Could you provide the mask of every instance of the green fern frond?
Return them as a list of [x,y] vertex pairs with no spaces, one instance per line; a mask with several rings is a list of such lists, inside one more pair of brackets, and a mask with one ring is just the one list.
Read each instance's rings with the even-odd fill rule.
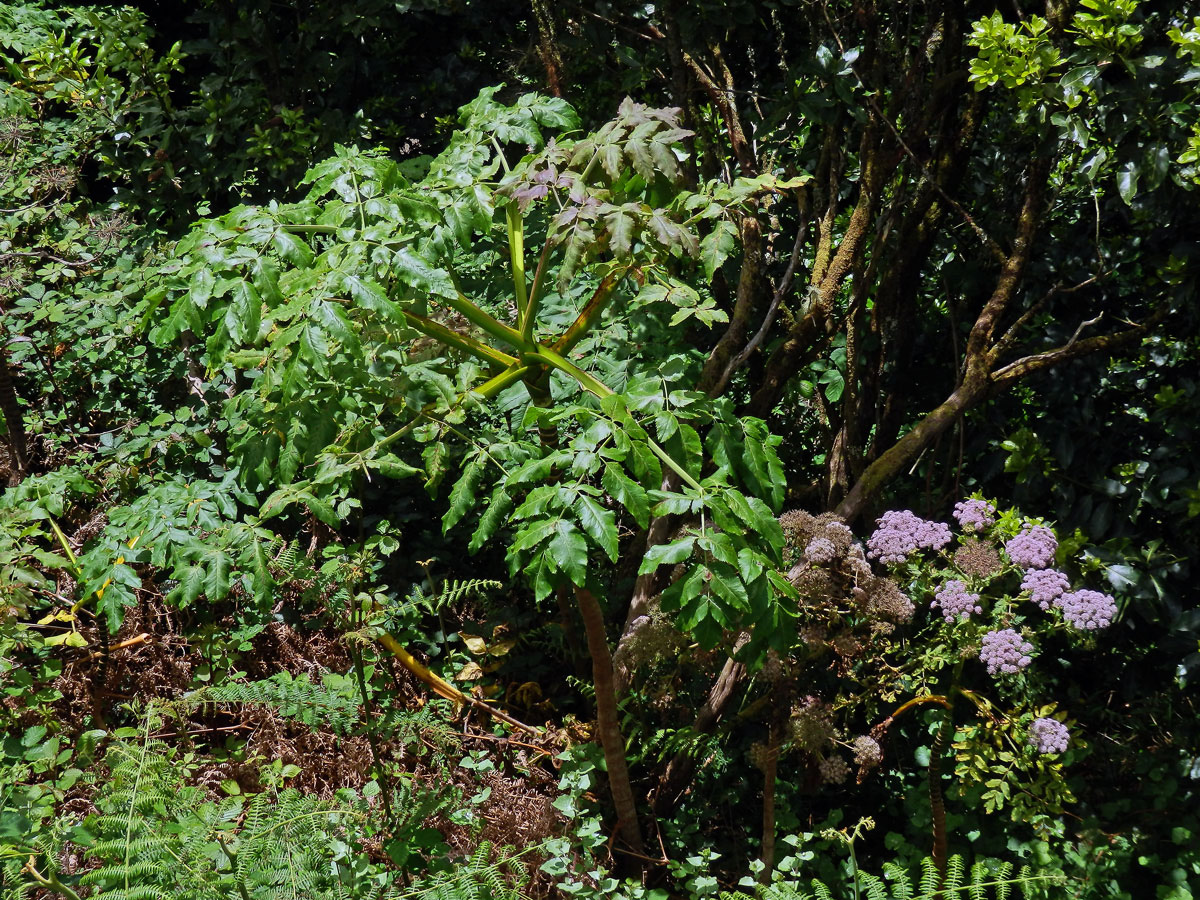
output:
[[892,889],[893,900],[910,900],[913,896],[913,887],[912,880],[907,869],[897,863],[889,861],[883,864],[884,877],[893,882]]
[[961,855],[955,853],[947,860],[945,877],[941,886],[943,891],[949,893],[957,892],[962,888],[965,871],[965,864]]
[[320,685],[313,683],[305,673],[295,678],[284,672],[264,680],[252,682],[231,682],[194,691],[187,695],[185,701],[202,706],[209,704],[257,704],[271,707],[284,717],[296,719],[313,728],[327,726],[338,733],[346,733],[356,725],[360,719],[358,691],[349,678],[327,674]]
[[987,866],[982,860],[978,860],[971,866],[970,873],[970,882],[968,886],[968,895],[971,900],[986,900],[986,889],[983,884],[987,881],[988,870]]
[[435,602],[435,611],[464,599],[484,595],[489,591],[501,589],[504,585],[500,581],[485,579],[470,579],[468,580],[451,580],[444,583],[441,591]]
[[177,900],[169,893],[160,887],[150,885],[146,886],[132,886],[128,888],[116,888],[95,893],[90,896],[89,900]]
[[931,896],[938,892],[940,881],[940,874],[932,858],[927,857],[921,860],[922,874],[919,890],[921,896]]
[[[92,885],[103,884],[111,882],[120,882],[136,884],[158,879],[167,872],[166,860],[170,858],[164,853],[161,858],[106,866],[88,871],[81,878],[81,883]],[[162,847],[164,842],[159,842],[158,847]]]
[[406,896],[415,896],[425,900],[524,900],[521,891],[524,881],[515,881],[504,873],[509,859],[491,843],[486,841],[481,843],[474,853],[450,873],[441,873],[417,884]]
[[995,878],[997,882],[996,891],[996,896],[997,900],[1007,900],[1011,894],[1013,886],[1013,882],[1008,880],[1013,870],[1013,866],[1011,862],[1005,861],[999,865],[995,874]]
[[1019,871],[1016,884],[1018,889],[1021,893],[1022,897],[1029,898],[1031,895],[1031,889],[1033,882],[1031,877],[1032,871],[1030,866],[1027,864],[1022,866]]
[[889,900],[889,895],[886,883],[878,876],[864,872],[859,872],[859,879],[860,883],[865,890],[868,900]]
[[720,763],[724,756],[720,738],[716,735],[700,733],[690,726],[678,728],[661,728],[643,737],[641,741],[643,759],[661,762],[681,755],[693,760],[717,757],[714,763]]

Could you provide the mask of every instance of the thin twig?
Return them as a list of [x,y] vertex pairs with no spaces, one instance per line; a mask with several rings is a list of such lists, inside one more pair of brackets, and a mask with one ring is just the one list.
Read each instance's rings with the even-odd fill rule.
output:
[[[976,234],[987,249],[998,262],[1003,263],[1007,260],[1007,254],[998,242],[989,235],[976,221],[967,210],[950,195],[934,177],[924,162],[920,160],[904,139],[890,118],[883,113],[875,98],[875,93],[868,88],[853,63],[847,64],[865,93],[865,99],[879,120],[885,124],[902,150],[918,168],[923,181],[929,184],[950,207],[955,210],[964,221]],[[834,38],[844,55],[845,47],[823,1],[822,8],[827,23]]]
[[[743,349],[726,365],[714,391],[720,394],[736,372],[763,342],[775,320],[779,308],[783,299],[790,291],[799,259],[807,233],[808,222],[805,216],[798,230],[787,269],[778,287],[773,294],[771,302],[759,328]],[[801,204],[801,213],[804,217],[804,204]]]

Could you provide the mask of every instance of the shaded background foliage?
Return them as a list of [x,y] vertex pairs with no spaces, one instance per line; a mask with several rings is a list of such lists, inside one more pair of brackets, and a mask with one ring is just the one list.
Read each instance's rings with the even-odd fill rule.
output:
[[[55,195],[27,186],[45,178],[46,161],[33,161],[13,189],[46,215],[6,224],[6,239],[44,255],[6,270],[5,330],[27,339],[8,348],[38,467],[52,470],[80,447],[104,448],[123,469],[104,484],[108,501],[132,502],[139,476],[186,472],[204,478],[224,458],[218,395],[240,383],[230,370],[208,379],[195,351],[181,356],[138,340],[136,352],[114,355],[113,329],[142,333],[160,271],[172,272],[161,240],[180,236],[197,215],[221,214],[239,203],[300,199],[299,178],[338,145],[379,146],[417,172],[450,134],[454,110],[501,80],[506,102],[531,88],[563,96],[580,112],[583,134],[608,121],[623,98],[680,108],[691,156],[682,169],[687,181],[763,173],[816,176],[811,184],[762,202],[713,274],[712,298],[734,321],[727,331],[688,324],[668,340],[645,324],[629,333],[652,360],[655,343],[693,345],[689,377],[707,391],[761,326],[764,339],[720,385],[739,410],[761,415],[781,435],[790,507],[840,510],[864,524],[885,508],[907,506],[934,517],[974,490],[1053,520],[1092,578],[1107,581],[1123,608],[1103,653],[1061,666],[1058,699],[1098,738],[1070,776],[1081,819],[1071,865],[1127,881],[1130,853],[1103,833],[1119,820],[1155,835],[1137,846],[1166,873],[1181,841],[1154,829],[1162,817],[1195,831],[1184,780],[1194,760],[1200,612],[1193,583],[1200,503],[1197,460],[1196,165],[1185,158],[1194,127],[1196,61],[1167,37],[1197,14],[1188,4],[1018,4],[972,46],[967,36],[996,11],[986,3],[480,3],[140,3],[150,28],[112,75],[140,85],[123,96],[120,120],[66,127],[70,102],[43,94],[41,141],[78,173],[73,184]],[[1000,364],[1156,320],[1133,340],[984,391],[849,507],[846,500],[891,447],[964,383],[973,323],[1022,240],[1031,248],[1001,332],[1028,309],[1024,333]],[[415,560],[461,552],[442,534],[421,493],[401,485],[371,486],[364,522],[401,521],[413,551],[387,577],[419,579]],[[83,13],[5,6],[8,54],[20,56],[48,33],[93,28]],[[866,786],[861,806],[891,823],[929,818],[913,778],[896,773]],[[980,853],[1037,852],[1032,836],[963,811],[952,831],[983,831]],[[727,781],[698,782],[692,801],[732,810],[758,787],[739,770]],[[847,807],[842,794],[813,800],[802,782],[782,789],[813,822]],[[120,240],[98,249],[95,219],[114,211],[113,198],[132,220]],[[755,826],[729,821],[712,829],[733,856],[754,838]],[[317,521],[281,524],[286,538],[325,538]],[[194,556],[179,564],[217,581],[221,568]],[[1037,223],[1023,239],[1021,205],[1030,199]],[[783,290],[799,229],[794,289]],[[845,246],[840,276],[820,271]],[[1004,45],[988,69],[984,40]],[[904,748],[918,749],[928,737],[915,728]],[[1039,15],[1046,31],[1019,30]],[[490,574],[502,561],[481,557]],[[585,714],[575,698],[557,701]]]

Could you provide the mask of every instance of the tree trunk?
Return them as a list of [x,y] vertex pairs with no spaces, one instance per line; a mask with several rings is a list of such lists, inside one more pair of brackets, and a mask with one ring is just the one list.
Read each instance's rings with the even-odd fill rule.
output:
[[988,383],[985,378],[966,381],[945,401],[921,420],[917,425],[870,465],[859,478],[835,511],[844,521],[852,521],[861,515],[880,489],[918,458],[921,452],[929,446],[957,420],[960,415],[980,401],[986,394]]
[[[708,733],[716,727],[746,672],[745,666],[731,658],[726,662],[704,705],[698,714],[693,726],[694,731],[699,734]],[[694,756],[682,752],[673,757],[661,779],[655,795],[654,810],[658,817],[668,816],[673,812],[694,774],[697,766],[697,761]]]
[[552,14],[544,0],[532,0],[531,6],[536,20],[538,33],[538,50],[545,69],[547,90],[552,96],[561,98],[563,94],[562,58],[559,52]]
[[597,712],[597,727],[607,767],[610,790],[618,818],[618,830],[632,849],[639,853],[644,853],[635,800],[629,779],[624,740],[620,730],[611,656],[607,641],[602,610],[594,595],[586,588],[577,588],[576,597],[585,628],[588,645],[593,664],[593,675]]

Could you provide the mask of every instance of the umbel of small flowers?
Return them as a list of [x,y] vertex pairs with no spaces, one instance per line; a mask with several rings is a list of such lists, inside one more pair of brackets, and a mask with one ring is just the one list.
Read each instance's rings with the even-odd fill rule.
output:
[[892,510],[884,513],[877,521],[878,527],[867,541],[868,555],[884,564],[903,563],[910,555],[921,549],[940,550],[951,541],[951,532],[946,524],[922,519],[909,510]]
[[1057,540],[1052,530],[1046,526],[1026,525],[1023,530],[1005,543],[1005,550],[1013,564],[1023,569],[1044,569],[1052,563],[1057,549]]
[[1056,604],[1062,611],[1064,617],[1069,624],[1078,630],[1093,630],[1108,627],[1116,616],[1117,608],[1112,596],[1096,591],[1086,589],[1064,594],[1057,599]]
[[949,623],[959,619],[969,618],[972,613],[978,614],[983,612],[979,602],[980,598],[978,594],[968,592],[964,583],[960,580],[950,580],[937,591],[931,606],[941,609],[945,621]]
[[1032,595],[1031,599],[1043,610],[1048,610],[1065,593],[1069,590],[1070,585],[1069,580],[1065,574],[1059,571],[1051,569],[1035,569],[1027,571],[1022,582],[1022,591],[1029,591]]
[[994,522],[995,507],[985,500],[975,499],[968,499],[956,503],[953,513],[954,517],[965,532],[981,531]]
[[1062,723],[1054,719],[1042,717],[1034,720],[1029,729],[1028,736],[1029,742],[1037,752],[1044,754],[1064,752],[1068,746],[1070,736],[1068,728]]
[[1023,639],[1019,633],[1012,629],[1001,629],[987,632],[983,637],[979,658],[986,664],[989,674],[1013,674],[1027,667],[1032,662],[1029,654],[1033,652],[1033,645]]
[[1069,591],[1070,584],[1066,575],[1056,570],[1048,569],[1036,569],[1027,572],[1022,582],[1022,589],[1030,592],[1032,601],[1045,611],[1055,607],[1060,609],[1066,622],[1076,630],[1095,630],[1108,627],[1116,616],[1117,607],[1113,596],[1085,588],[1074,592]]
[[883,756],[882,750],[878,742],[872,737],[868,735],[861,735],[854,740],[851,746],[854,754],[855,763],[864,768],[870,768],[878,765],[882,762]]

